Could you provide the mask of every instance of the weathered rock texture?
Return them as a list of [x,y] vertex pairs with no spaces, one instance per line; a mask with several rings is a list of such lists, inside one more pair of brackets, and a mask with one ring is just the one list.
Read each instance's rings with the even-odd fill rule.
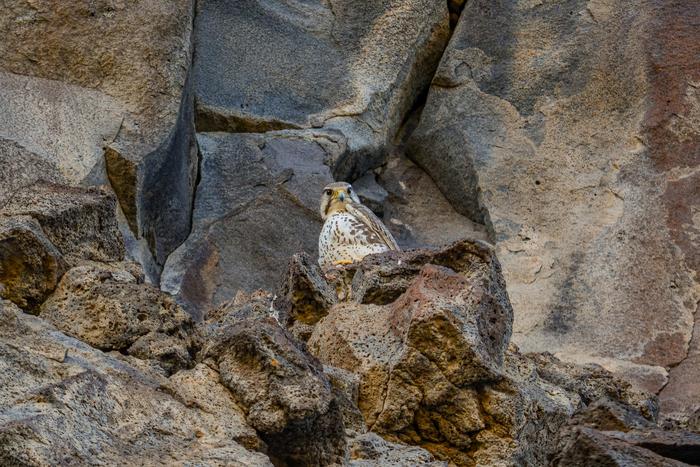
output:
[[193,137],[192,99],[186,81],[191,55],[191,35],[194,5],[192,0],[139,0],[41,4],[19,0],[6,3],[0,25],[5,38],[0,46],[0,109],[0,137],[18,145],[51,167],[46,173],[57,172],[70,184],[102,184],[109,178],[131,228],[150,247],[159,263],[163,264],[167,255],[183,241],[189,230],[192,193],[196,176],[196,156]]
[[468,2],[433,80],[421,120],[409,143],[409,155],[429,173],[459,213],[489,223],[515,310],[514,341],[527,350],[548,350],[573,361],[598,361],[652,391],[659,391],[669,378],[668,367],[681,368],[671,372],[667,407],[677,413],[697,409],[698,399],[692,393],[689,364],[680,366],[688,354],[699,295],[697,224],[691,217],[700,204],[698,169],[698,50],[697,9],[684,2],[508,2],[481,0]]
[[200,377],[193,378],[191,373],[178,373],[176,380],[169,381],[160,373],[136,360],[104,353],[65,335],[41,319],[24,314],[9,302],[1,302],[0,308],[0,463],[4,465],[53,465],[70,463],[139,464],[159,465],[177,463],[211,465],[272,466],[266,456],[248,450],[243,446],[256,447],[255,434],[244,422],[237,407],[215,377],[204,368],[197,367]]
[[295,2],[209,0],[198,3],[195,32],[197,53],[194,64],[194,75],[197,100],[197,126],[200,131],[258,132],[295,128],[320,128],[336,130],[347,143],[348,151],[333,163],[334,175],[341,179],[356,176],[381,163],[385,145],[393,138],[417,93],[427,85],[449,34],[447,7],[444,1],[426,0],[359,1],[355,0]]
[[[700,104],[700,9],[683,0],[511,0],[84,0],[68,2],[9,0],[2,3],[0,53],[0,465],[149,465],[562,466],[697,465],[700,454],[699,207]],[[356,264],[322,272],[317,265],[318,198],[325,183],[348,180],[408,251],[371,256]]]
[[[325,363],[359,376],[356,397],[350,389],[348,400],[356,399],[367,429],[391,440],[421,446],[439,458],[460,465],[547,465],[559,451],[560,431],[566,427],[574,414],[608,404],[621,408],[629,419],[640,420],[639,427],[649,429],[655,426],[657,402],[638,393],[597,365],[582,367],[561,362],[549,354],[522,355],[515,349],[507,349],[512,313],[493,251],[484,244],[463,241],[439,250],[419,250],[402,253],[393,252],[369,257],[358,265],[334,272],[330,279],[343,296],[315,323],[308,343],[310,351]],[[303,311],[319,294],[318,283],[305,268],[291,267],[289,275],[300,275],[298,282],[289,277],[285,284],[299,283],[304,285],[290,290]],[[594,412],[603,423],[616,419],[613,414]],[[308,317],[301,313],[295,315],[293,304],[291,316],[304,320]],[[628,441],[623,441],[624,448],[637,449]],[[643,455],[656,455],[642,448]]]
[[485,227],[481,223],[473,221],[455,210],[427,173],[403,155],[402,151],[396,151],[390,155],[385,166],[377,170],[376,179],[387,192],[387,196],[381,207],[385,223],[392,231],[401,245],[405,247],[425,247],[445,245],[466,237],[483,240],[489,239]]
[[167,371],[172,372],[192,366],[191,354],[194,346],[192,337],[193,327],[191,317],[180,308],[171,297],[153,286],[142,282],[142,277],[128,270],[130,265],[115,264],[110,266],[81,266],[73,268],[64,275],[55,291],[47,301],[42,304],[40,316],[65,333],[104,351],[115,350],[142,358],[158,360]]
[[345,436],[341,413],[329,380],[323,373],[322,365],[285,331],[269,313],[271,298],[264,295],[240,307],[232,306],[216,311],[206,328],[206,344],[202,347],[201,358],[220,372],[221,380],[244,410],[248,423],[258,431],[268,446],[270,456],[279,462],[294,465],[328,465],[342,462],[345,454]]
[[46,237],[39,223],[29,216],[7,217],[1,216],[0,221],[0,296],[13,302],[27,309],[33,309],[42,303],[56,286],[61,276],[65,271],[67,266],[60,252]]
[[299,251],[315,251],[321,226],[317,196],[332,179],[325,161],[328,154],[312,135],[302,137],[281,132],[264,135],[211,133],[198,135],[201,158],[200,180],[195,199],[192,232],[185,243],[168,259],[162,278],[162,288],[178,297],[193,313],[198,314],[233,298],[238,290],[249,292],[259,288],[273,288],[278,282],[290,255]]
[[124,247],[114,214],[116,202],[113,195],[105,190],[94,188],[76,188],[48,183],[41,181],[16,192],[0,210],[0,217],[27,216],[36,220],[48,239],[70,263],[75,263],[82,260],[105,261],[117,261],[123,259]]
[[123,244],[114,215],[116,201],[113,196],[101,189],[71,187],[39,181],[12,193],[0,208],[0,296],[7,299],[28,310],[35,310],[55,287],[67,268],[84,261],[120,261],[123,257]]

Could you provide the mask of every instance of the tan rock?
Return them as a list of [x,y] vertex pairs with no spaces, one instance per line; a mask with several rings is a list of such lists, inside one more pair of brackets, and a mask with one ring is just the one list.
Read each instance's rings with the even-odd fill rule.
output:
[[89,3],[52,5],[12,0],[7,4],[0,25],[6,36],[0,47],[0,106],[6,110],[0,118],[0,136],[20,144],[57,168],[71,184],[100,184],[109,179],[117,195],[127,221],[138,238],[146,241],[161,267],[168,254],[182,242],[188,233],[196,171],[196,153],[194,141],[193,102],[187,79],[191,55],[191,37],[194,8],[193,0],[133,0],[123,1],[101,0]]
[[49,240],[64,256],[69,263],[73,265],[85,260],[96,261],[118,261],[124,259],[124,246],[122,237],[118,229],[115,214],[116,201],[113,195],[106,190],[95,188],[78,188],[38,181],[34,184],[21,189],[10,198],[0,210],[0,216],[30,216],[37,220]]
[[76,266],[64,275],[56,290],[41,307],[41,317],[50,322],[65,333],[105,351],[114,350],[128,353],[137,357],[157,360],[166,371],[173,372],[191,365],[193,324],[191,318],[169,296],[150,284],[143,284],[127,270],[118,266],[95,266]]
[[497,5],[488,1],[468,2],[435,76],[419,124],[409,143],[409,156],[424,168],[459,212],[488,225],[497,250],[515,312],[514,341],[526,351],[550,351],[570,360],[617,361],[649,366],[648,371],[627,371],[641,385],[658,392],[665,382],[659,370],[679,363],[686,355],[700,289],[697,282],[698,259],[697,226],[691,218],[699,203],[697,173],[698,134],[697,91],[697,32],[690,6],[681,2],[590,2],[565,6],[525,1]]
[[57,168],[41,157],[16,142],[0,137],[0,209],[6,203],[9,198],[22,188],[33,184],[40,179],[55,183],[62,183],[66,180]]
[[268,313],[270,301],[265,297],[252,297],[252,303],[231,306],[227,312],[218,311],[202,330],[204,343],[198,358],[219,372],[221,382],[230,390],[238,405],[243,409],[248,424],[255,428],[268,448],[268,454],[279,463],[291,463],[307,465],[326,465],[343,462],[346,446],[342,414],[331,384],[323,372],[322,364],[306,351],[303,345],[297,342]]
[[[479,409],[479,394],[470,386],[498,380],[501,376],[501,366],[510,326],[510,308],[506,297],[499,294],[499,279],[497,263],[486,246],[463,242],[433,252],[421,250],[368,257],[358,266],[352,284],[353,289],[364,280],[385,291],[372,296],[390,297],[392,292],[405,288],[398,298],[381,305],[348,301],[336,304],[316,326],[309,342],[309,349],[325,363],[360,374],[358,404],[368,427],[373,431],[407,443],[425,445],[428,449],[456,462],[453,454],[468,450],[472,442],[471,433],[481,431],[486,425]],[[457,271],[436,264],[451,264]]]
[[[0,302],[0,465],[52,465],[89,459],[91,463],[155,465],[192,464],[207,466],[231,465],[238,466],[272,466],[266,455],[250,451],[233,439],[239,436],[243,444],[249,442],[254,431],[233,415],[234,409],[224,401],[221,406],[216,405],[227,390],[217,385],[215,375],[202,370],[202,379],[195,384],[184,374],[172,382],[146,365],[132,365],[129,358],[118,354],[106,354],[62,333],[42,319],[25,314],[7,302]],[[220,409],[207,412],[197,406],[206,401]],[[201,397],[206,387],[207,397]],[[172,391],[175,384],[180,392]]]
[[0,216],[0,296],[28,310],[35,310],[47,297],[54,289],[67,267],[66,263],[61,254],[51,242],[47,239],[38,222],[29,216],[22,216],[10,217]]

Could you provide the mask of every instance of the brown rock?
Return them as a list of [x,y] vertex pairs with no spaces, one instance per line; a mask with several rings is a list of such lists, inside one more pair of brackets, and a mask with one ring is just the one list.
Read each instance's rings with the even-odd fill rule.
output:
[[151,285],[141,283],[127,270],[114,266],[91,265],[74,267],[64,275],[55,292],[41,307],[41,317],[50,322],[67,334],[78,338],[99,349],[126,352],[138,357],[157,360],[166,371],[173,372],[191,365],[192,338],[193,328],[191,318],[166,294]]
[[616,431],[605,434],[613,438],[624,441],[632,445],[644,448],[654,452],[664,457],[677,460],[692,465],[700,465],[700,434],[680,431],[667,431],[659,429],[646,429],[642,430],[632,430],[622,433]]
[[166,387],[171,394],[176,397],[187,407],[193,407],[200,410],[203,416],[209,418],[211,426],[202,436],[223,437],[234,440],[249,450],[264,451],[265,447],[254,429],[245,423],[245,415],[231,394],[219,380],[219,374],[204,364],[198,363],[194,368],[180,371],[170,377]]
[[323,370],[332,385],[337,403],[339,404],[342,415],[346,436],[352,438],[367,432],[364,417],[358,407],[360,378],[357,374],[335,367],[324,365]]
[[612,399],[603,398],[596,400],[577,412],[571,420],[571,424],[586,426],[601,431],[613,431],[626,432],[636,429],[643,429],[653,427],[654,423],[650,420],[642,416],[639,412],[624,404]]
[[591,428],[579,427],[573,429],[566,438],[566,442],[562,447],[561,451],[554,459],[551,465],[565,467],[576,465],[584,465],[594,467],[616,467],[637,466],[660,467],[677,467],[686,466],[687,464],[660,456],[648,450],[631,445],[615,438],[608,437],[604,433]]
[[10,217],[0,216],[0,296],[13,302],[24,309],[35,310],[46,298],[53,291],[66,268],[66,264],[61,254],[56,248],[46,237],[40,225],[35,219],[28,216],[22,216]]
[[254,431],[245,424],[226,395],[228,391],[217,382],[217,374],[201,368],[186,372],[170,381],[142,361],[115,353],[107,354],[65,335],[44,320],[23,313],[8,302],[0,302],[0,465],[54,465],[85,462],[112,465],[176,465],[180,464],[272,466],[266,456],[246,449],[233,439],[247,445],[254,440]]
[[220,314],[218,319],[209,321],[204,331],[205,342],[200,354],[201,360],[219,371],[222,383],[228,388],[245,413],[247,422],[256,429],[267,446],[270,457],[282,463],[300,463],[304,465],[327,465],[334,462],[341,463],[345,452],[344,430],[341,412],[328,379],[323,373],[322,365],[284,330],[273,317],[261,315],[264,309],[243,306],[232,309],[227,315]]
[[194,9],[193,0],[130,0],[126,2],[107,0],[79,4],[41,5],[11,0],[0,22],[0,27],[7,39],[0,45],[1,69],[0,106],[8,110],[0,119],[1,135],[28,148],[60,170],[70,184],[103,184],[109,179],[117,195],[127,221],[140,241],[146,242],[161,267],[168,255],[184,240],[189,231],[197,162],[194,138],[193,98],[187,79],[191,57],[191,38]]
[[392,443],[385,440],[373,433],[368,433],[352,439],[349,444],[349,465],[353,467],[407,467],[416,466],[447,467],[447,461],[438,461],[427,451],[418,447],[402,445],[397,443]]
[[59,250],[69,263],[74,264],[82,260],[103,261],[118,261],[124,258],[124,243],[118,230],[115,216],[116,200],[111,194],[104,190],[96,188],[76,188],[40,181],[19,191],[11,197],[0,211],[0,216],[30,216],[37,220],[50,242]]
[[275,301],[275,307],[280,311],[282,323],[296,336],[305,341],[309,338],[315,324],[328,313],[329,308],[337,301],[336,293],[326,281],[316,261],[306,253],[292,255],[282,285],[279,290],[278,297]]
[[[370,430],[410,443],[435,443],[429,449],[436,453],[438,445],[447,448],[442,457],[450,457],[453,451],[468,450],[471,443],[470,433],[483,429],[486,423],[480,413],[478,393],[471,385],[500,379],[503,354],[510,328],[510,309],[505,295],[498,295],[502,288],[497,271],[489,261],[495,261],[484,246],[473,246],[487,258],[471,254],[466,241],[461,249],[455,246],[434,252],[406,252],[394,257],[367,257],[357,268],[376,272],[380,264],[387,266],[384,274],[375,274],[387,282],[377,284],[377,288],[393,290],[408,287],[399,298],[387,305],[362,304],[350,302],[338,303],[317,325],[309,341],[309,349],[325,363],[360,374],[358,405]],[[452,264],[459,272],[429,262]]]
[[700,432],[700,378],[700,313],[696,312],[693,338],[690,343],[687,356],[676,366],[670,370],[668,383],[659,394],[662,417],[670,424],[683,427],[693,431]]
[[[352,282],[349,294],[353,301],[360,303],[386,304],[392,302],[408,288],[425,264],[433,264],[446,267],[465,276],[478,275],[487,278],[488,293],[493,295],[493,301],[504,304],[508,302],[499,263],[495,257],[491,246],[484,242],[471,240],[460,240],[437,249],[429,249],[409,250],[405,252],[389,252],[384,254],[368,256],[365,260],[349,269],[352,273]],[[502,334],[508,339],[511,331],[504,333],[499,328],[495,333]]]

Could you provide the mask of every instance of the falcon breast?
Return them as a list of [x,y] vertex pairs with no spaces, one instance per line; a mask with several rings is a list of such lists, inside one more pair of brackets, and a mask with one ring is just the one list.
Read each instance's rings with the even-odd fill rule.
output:
[[394,237],[374,213],[360,202],[359,198],[349,183],[337,182],[326,186],[321,197],[320,212],[322,217],[325,221],[319,238],[319,264],[323,269],[336,265],[349,264],[359,261],[369,254],[399,249]]

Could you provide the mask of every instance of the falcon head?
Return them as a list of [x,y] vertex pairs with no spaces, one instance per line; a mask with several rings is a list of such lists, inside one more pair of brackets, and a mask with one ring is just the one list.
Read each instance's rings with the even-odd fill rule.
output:
[[346,205],[349,203],[361,204],[361,201],[350,184],[345,182],[334,182],[325,187],[322,194],[320,206],[320,213],[323,220],[324,220],[331,214],[335,212],[342,212],[346,210]]

